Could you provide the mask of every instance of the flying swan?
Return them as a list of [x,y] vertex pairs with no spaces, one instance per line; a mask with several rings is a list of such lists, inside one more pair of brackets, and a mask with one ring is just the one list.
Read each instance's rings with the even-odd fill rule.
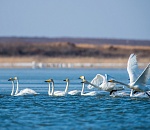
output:
[[[28,88],[24,89],[19,92],[19,81],[17,77],[13,77],[15,78],[9,78],[8,81],[12,81],[12,89],[11,96],[17,96],[30,95],[35,95],[39,93],[37,93],[33,90]],[[14,92],[14,87],[15,89],[14,81],[17,80],[17,85],[15,93]]]
[[[131,89],[130,97],[133,97],[136,92],[142,92],[146,93],[150,98],[150,95],[148,91],[150,91],[150,88],[147,87],[146,84],[148,80],[150,77],[150,64],[147,65],[147,66],[141,74],[140,76],[137,76],[138,68],[137,59],[136,61],[136,56],[135,54],[131,54],[128,61],[127,66],[127,70],[129,75],[130,81],[130,83],[128,84],[126,84],[116,80],[109,80],[109,82],[118,83],[123,85]],[[141,94],[138,95],[141,96]]]

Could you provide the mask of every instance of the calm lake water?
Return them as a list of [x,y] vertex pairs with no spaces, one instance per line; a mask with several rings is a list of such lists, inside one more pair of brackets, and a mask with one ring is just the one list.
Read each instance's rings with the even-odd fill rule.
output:
[[[70,81],[69,91],[74,89],[81,90],[82,84],[80,83],[79,76],[84,75],[88,81],[93,79],[97,73],[104,74],[108,74],[123,82],[128,83],[128,75],[126,69],[0,69],[0,130],[8,130],[13,129],[17,130],[24,129],[37,129],[41,130],[54,129],[70,130],[79,129],[95,129],[93,130],[100,129],[104,130],[107,129],[119,129],[124,130],[135,129],[142,130],[149,129],[150,125],[150,98],[141,98],[119,97],[110,97],[108,92],[106,92],[99,96],[75,96],[55,97],[51,97],[47,95],[48,88],[48,84],[43,81],[47,79],[53,78],[55,83],[56,90],[64,90],[66,84],[63,80],[68,77]],[[9,78],[15,76],[19,76],[20,90],[26,88],[30,88],[41,94],[35,96],[17,96],[19,97],[10,96],[12,85],[8,80]]]

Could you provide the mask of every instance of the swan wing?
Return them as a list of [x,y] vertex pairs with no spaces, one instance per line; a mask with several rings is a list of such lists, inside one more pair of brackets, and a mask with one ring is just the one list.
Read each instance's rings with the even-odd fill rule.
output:
[[97,95],[97,92],[95,91],[91,91],[93,92],[90,92],[82,94],[84,96],[93,96]]
[[77,90],[73,90],[67,93],[70,95],[77,95],[81,94],[81,91]]
[[54,94],[54,96],[65,96],[66,95],[64,91],[55,91]]
[[130,84],[131,83],[135,82],[138,76],[137,77],[138,69],[138,65],[137,61],[136,56],[135,54],[131,54],[128,60],[127,67],[127,71],[129,75],[130,80]]
[[[97,74],[93,79],[91,82],[91,84],[93,84],[97,86],[101,86],[99,85],[102,84],[105,78],[106,77],[100,74]],[[89,89],[93,89],[94,87],[93,86],[89,84],[87,87]]]
[[131,96],[129,97],[131,97],[144,98],[148,97],[146,93],[145,92],[142,92],[135,94]]
[[116,83],[108,82],[110,80],[114,80],[114,77],[111,76],[107,74],[105,74],[105,78],[106,76],[105,80],[105,84],[103,86],[103,90],[107,90],[105,91],[110,90],[111,91],[116,85]]
[[148,64],[148,65],[142,73],[137,79],[134,84],[137,85],[145,86],[147,82],[150,77],[150,64]]
[[55,91],[54,94],[59,94],[64,93],[64,91]]
[[28,95],[32,95],[39,94],[37,93],[33,90],[28,88],[22,90],[17,94],[15,96]]

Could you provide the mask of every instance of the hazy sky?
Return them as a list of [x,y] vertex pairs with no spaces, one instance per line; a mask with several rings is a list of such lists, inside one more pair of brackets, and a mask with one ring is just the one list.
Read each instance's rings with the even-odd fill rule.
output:
[[105,38],[138,39],[145,39],[150,40],[150,0],[0,0],[0,36],[18,36],[53,37],[77,37],[100,38]]

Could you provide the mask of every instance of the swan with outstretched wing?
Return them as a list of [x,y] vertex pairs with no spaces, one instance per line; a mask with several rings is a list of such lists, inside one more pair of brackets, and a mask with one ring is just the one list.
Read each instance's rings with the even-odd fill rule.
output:
[[[150,88],[146,86],[146,84],[148,80],[150,77],[150,64],[147,65],[147,66],[138,78],[136,78],[137,76],[138,66],[136,58],[136,55],[132,54],[131,54],[128,61],[127,67],[128,75],[129,73],[130,83],[128,84],[122,83],[122,82],[114,80],[109,80],[109,82],[118,83],[123,85],[131,89],[130,97],[131,96],[132,98],[133,94],[135,94],[137,92],[145,92],[150,98],[149,90],[150,92]],[[133,91],[134,89],[134,93]]]
[[102,74],[97,74],[93,79],[91,82],[86,81],[88,80],[84,81],[86,83],[90,85],[86,86],[89,88],[87,89],[98,88],[100,90],[106,91],[110,92],[110,95],[115,92],[118,91],[123,90],[125,89],[121,86],[122,87],[118,87],[117,88],[116,83],[112,83],[107,81],[113,79],[114,79],[114,78],[107,74],[104,75],[106,76],[100,75]]

